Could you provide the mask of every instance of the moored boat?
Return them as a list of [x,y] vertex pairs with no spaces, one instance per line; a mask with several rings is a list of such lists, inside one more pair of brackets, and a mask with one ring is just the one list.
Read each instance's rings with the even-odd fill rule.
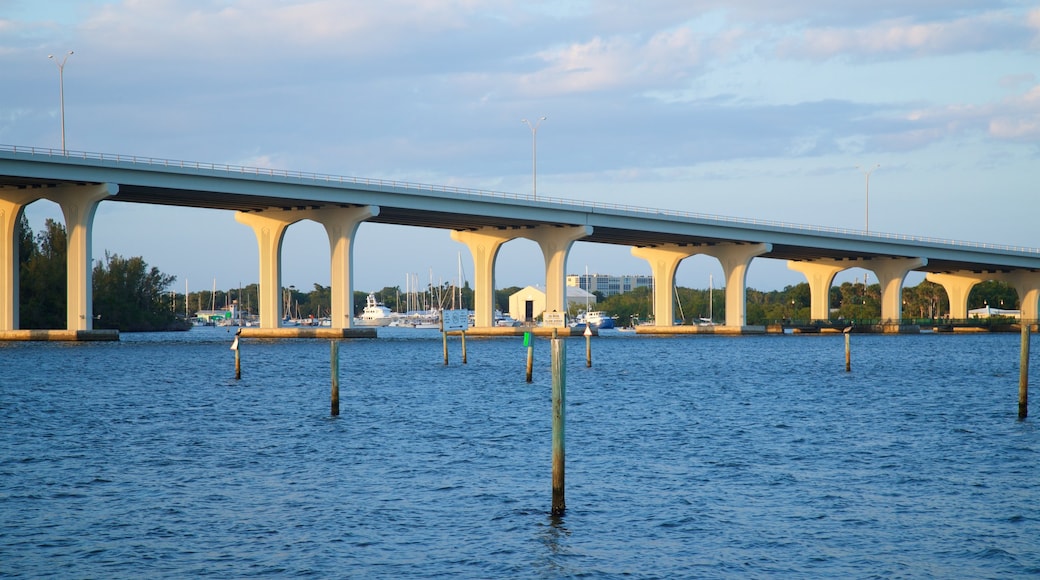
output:
[[589,327],[599,329],[611,329],[615,327],[614,318],[604,311],[590,311],[585,314],[584,321]]
[[392,311],[380,302],[377,301],[374,295],[370,293],[367,298],[365,307],[360,316],[355,319],[359,326],[378,327],[384,327],[389,325],[392,321]]

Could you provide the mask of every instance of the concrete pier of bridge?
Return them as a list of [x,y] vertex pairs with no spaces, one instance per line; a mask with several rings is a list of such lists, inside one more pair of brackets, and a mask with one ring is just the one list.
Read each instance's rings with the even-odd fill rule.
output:
[[573,243],[590,235],[593,231],[591,226],[537,226],[539,227],[517,229],[483,228],[475,230],[452,230],[451,235],[452,239],[466,245],[470,251],[474,264],[475,279],[474,296],[474,322],[477,329],[494,328],[494,271],[499,250],[504,243],[520,237],[534,241],[538,244],[543,254],[545,265],[546,311],[566,312],[566,261]]
[[[669,244],[651,247],[632,247],[631,254],[648,261],[655,281],[654,290],[655,323],[651,326],[637,328],[637,332],[643,334],[671,334],[724,333],[733,334],[765,332],[765,327],[748,326],[746,315],[746,281],[747,269],[754,258],[770,251],[772,247],[769,243],[742,244],[723,243],[719,244]],[[697,254],[709,255],[717,259],[722,267],[726,282],[726,313],[724,326],[674,325],[674,302],[673,297],[675,273],[682,260]]]
[[18,267],[18,224],[25,206],[40,199],[46,199],[58,203],[64,216],[67,235],[67,294],[66,330],[73,333],[56,333],[51,336],[86,336],[93,329],[92,278],[92,228],[97,206],[103,200],[118,193],[118,186],[110,183],[84,185],[62,185],[58,187],[11,190],[0,190],[0,237],[3,241],[0,252],[3,263],[0,267],[0,331],[15,331],[19,328]]
[[331,323],[332,328],[351,328],[353,324],[353,262],[352,249],[356,233],[360,224],[379,214],[379,208],[372,206],[356,207],[335,207],[318,209],[253,212],[236,212],[235,220],[251,227],[257,239],[259,252],[259,303],[260,327],[267,329],[278,328],[282,317],[281,304],[281,250],[286,230],[291,225],[307,218],[323,225],[328,235],[330,247]]
[[497,257],[502,245],[518,237],[517,230],[503,230],[496,228],[482,228],[478,230],[451,230],[451,238],[466,245],[470,251],[474,264],[474,325],[479,328],[494,327],[495,281],[494,273]]
[[885,333],[913,332],[916,328],[902,324],[902,288],[907,274],[911,271],[926,265],[928,260],[921,258],[873,258],[871,259],[838,260],[788,261],[788,269],[800,272],[806,276],[810,289],[810,310],[812,322],[827,321],[830,317],[830,289],[836,274],[847,269],[857,267],[872,271],[878,279],[882,294],[881,308],[882,328]]

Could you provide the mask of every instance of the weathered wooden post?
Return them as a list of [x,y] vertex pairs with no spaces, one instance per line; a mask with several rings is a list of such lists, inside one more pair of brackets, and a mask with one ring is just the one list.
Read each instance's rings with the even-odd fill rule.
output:
[[591,339],[592,333],[589,325],[586,325],[586,328],[583,334],[584,334],[586,341],[586,365],[588,369],[592,366]]
[[552,358],[551,362],[552,372],[552,501],[551,514],[556,515],[562,515],[565,510],[565,419],[566,377],[565,367],[566,354],[565,341],[559,338],[554,328],[552,340]]
[[445,330],[443,318],[443,313],[442,315],[441,325],[441,329],[443,348],[443,357],[444,365],[448,366],[449,362],[448,348],[447,337],[447,333]]
[[467,364],[467,358],[466,337],[466,333],[464,329],[461,333],[462,355],[462,364]]
[[850,339],[852,327],[851,326],[845,328],[843,332],[844,334],[845,350],[845,368],[846,372],[851,372],[851,360]]
[[236,334],[232,345],[230,348],[234,351],[235,355],[235,379],[238,380],[241,378],[241,363],[239,343],[239,336],[241,331],[239,330]]
[[533,378],[533,345],[532,334],[529,332],[524,332],[524,346],[527,347],[526,370],[526,382],[531,383]]
[[339,362],[338,341],[332,339],[331,344],[331,409],[331,416],[337,416],[340,414],[339,393]]
[[1020,365],[1019,391],[1018,406],[1018,415],[1019,419],[1023,419],[1027,418],[1028,412],[1028,373],[1029,359],[1030,337],[1030,327],[1026,320],[1021,320],[1021,342]]

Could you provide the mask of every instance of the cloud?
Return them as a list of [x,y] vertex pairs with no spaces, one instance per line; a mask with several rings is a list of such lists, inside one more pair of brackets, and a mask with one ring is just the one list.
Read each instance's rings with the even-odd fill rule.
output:
[[878,140],[890,146],[905,148],[915,148],[948,138],[974,133],[984,133],[996,141],[1019,142],[1040,142],[1040,84],[1021,94],[1013,96],[994,103],[979,105],[950,105],[938,107],[916,109],[905,115],[903,123],[893,122],[892,130],[879,136]]
[[644,41],[631,37],[594,38],[590,40],[539,52],[535,57],[544,64],[539,71],[522,76],[517,82],[527,94],[542,95],[573,94],[614,89],[623,87],[645,89],[663,84],[670,86],[688,77],[703,63],[702,43],[688,27],[655,33]]
[[480,3],[469,0],[383,0],[379,2],[322,0],[287,2],[276,0],[252,0],[187,2],[182,0],[124,0],[118,3],[101,5],[80,27],[85,34],[97,33],[112,46],[140,53],[160,54],[173,50],[181,57],[206,57],[210,59],[253,61],[262,58],[276,58],[290,47],[322,52],[328,57],[369,57],[420,44],[422,38],[467,27]]
[[1036,85],[1025,94],[1007,100],[991,114],[988,126],[989,134],[998,139],[1014,141],[1040,142],[1040,85]]
[[1012,12],[988,12],[949,20],[919,21],[913,18],[903,18],[881,21],[862,27],[831,27],[806,29],[798,38],[787,38],[777,43],[776,54],[782,57],[821,60],[842,56],[871,59],[959,53],[977,51],[1028,48],[1037,34]]

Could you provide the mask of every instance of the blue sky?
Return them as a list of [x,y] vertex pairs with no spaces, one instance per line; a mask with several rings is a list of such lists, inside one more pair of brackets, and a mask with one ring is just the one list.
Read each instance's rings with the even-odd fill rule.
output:
[[[882,166],[870,175],[870,230],[1030,247],[1040,246],[1040,5],[1017,1],[917,0],[796,0],[522,1],[500,0],[334,1],[226,0],[0,1],[0,144],[61,147],[57,67],[46,56],[74,50],[64,73],[67,148],[75,150],[235,164],[521,192],[531,190],[531,132],[520,120],[548,115],[538,130],[538,195],[825,226],[863,228],[866,221],[864,167]],[[229,288],[257,280],[257,248],[252,232],[226,212],[153,207],[105,202],[95,220],[94,252],[136,256],[178,278],[177,289]],[[443,281],[457,276],[459,253],[471,271],[468,250],[445,231],[365,224],[358,230],[354,286],[361,291],[403,284],[409,274]],[[283,283],[303,288],[329,283],[327,238],[320,226],[306,221],[289,229],[284,246]],[[572,251],[567,271],[615,274],[649,273],[649,267],[623,248],[578,242]],[[518,240],[504,246],[495,272],[499,287],[544,283],[542,256],[533,242]],[[781,262],[757,259],[749,269],[748,286],[766,290],[804,281]],[[721,270],[712,258],[695,257],[679,266],[677,284],[705,288],[710,273],[720,286]],[[40,202],[27,210],[34,229],[60,213],[53,204]]]

